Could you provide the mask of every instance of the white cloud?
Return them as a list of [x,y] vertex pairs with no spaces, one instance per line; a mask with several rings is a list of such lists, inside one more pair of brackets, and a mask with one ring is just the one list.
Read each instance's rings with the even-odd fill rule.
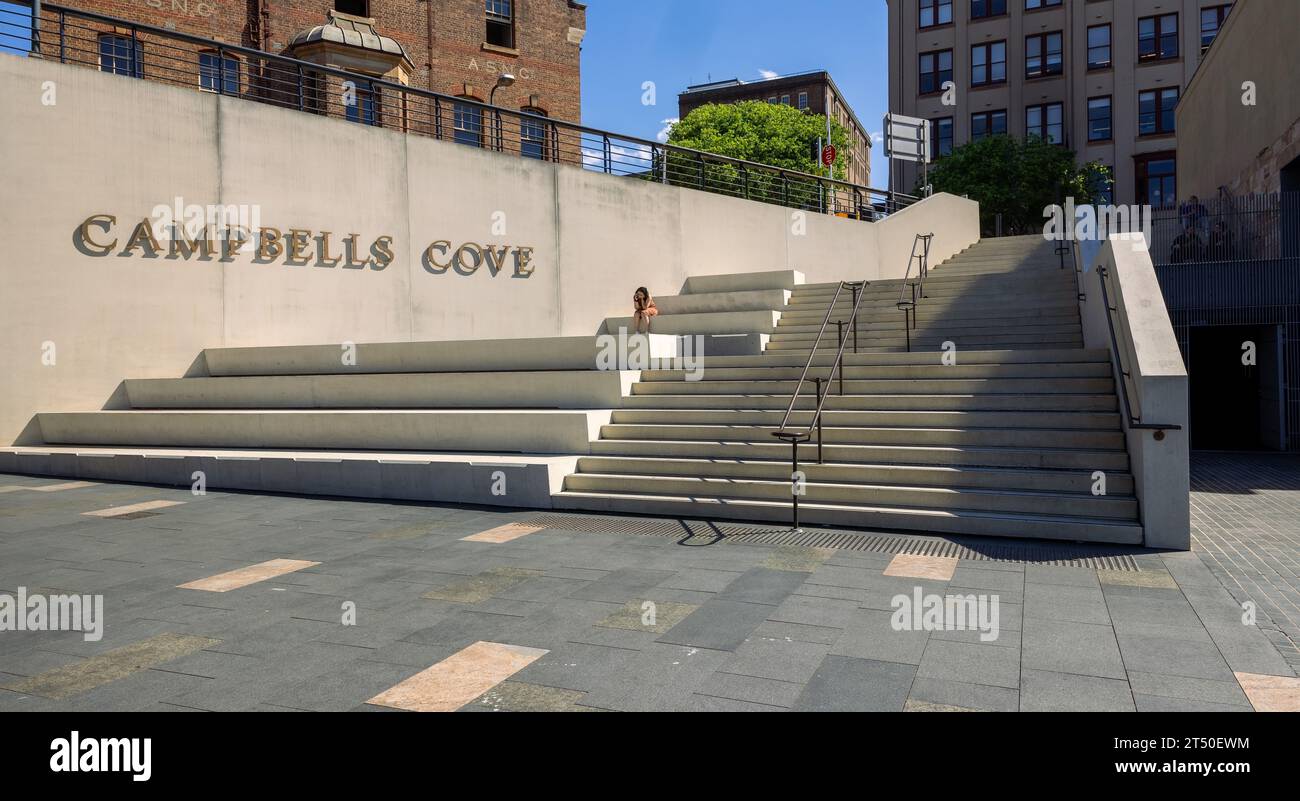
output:
[[759,69],[760,76],[765,79],[771,79],[775,78],[780,77],[778,72],[772,70],[766,69]]
[[662,121],[664,126],[658,133],[656,138],[659,142],[666,143],[668,140],[670,132],[673,126],[680,121],[679,118],[670,118]]

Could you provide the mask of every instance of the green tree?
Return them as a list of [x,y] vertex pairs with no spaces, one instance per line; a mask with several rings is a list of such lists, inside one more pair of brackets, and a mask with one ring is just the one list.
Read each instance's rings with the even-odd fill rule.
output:
[[[668,144],[793,171],[825,176],[827,172],[814,155],[816,141],[826,136],[826,118],[801,111],[789,105],[752,101],[731,104],[708,104],[695,109],[673,126],[669,134]],[[817,207],[823,188],[814,181],[782,180],[772,172],[739,168],[734,165],[670,151],[667,165],[668,183],[705,188],[713,191],[799,207]],[[832,119],[832,140],[838,151],[832,178],[845,180],[852,157],[848,130]]]
[[1077,166],[1074,152],[1036,137],[1020,140],[1004,135],[972,141],[940,159],[931,167],[929,175],[934,191],[967,196],[980,203],[981,227],[985,235],[995,234],[997,217],[1001,213],[1003,232],[1009,234],[1025,234],[1041,231],[1046,221],[1044,209],[1072,197],[1077,205],[1096,203],[1111,179],[1110,169],[1097,161]]

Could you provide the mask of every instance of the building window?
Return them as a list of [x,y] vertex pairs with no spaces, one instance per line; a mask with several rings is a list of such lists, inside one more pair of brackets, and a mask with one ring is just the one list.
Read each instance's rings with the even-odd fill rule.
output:
[[953,15],[952,0],[920,0],[919,7],[919,28],[925,28],[948,24],[953,21]]
[[941,92],[945,83],[952,81],[953,69],[953,50],[945,50],[919,54],[920,79],[919,84],[920,94],[929,94]]
[[1088,142],[1094,142],[1106,141],[1112,139],[1112,99],[1109,95],[1104,97],[1090,98],[1088,102]]
[[953,117],[934,119],[931,123],[931,161],[935,160],[943,156],[951,154],[953,147]]
[[767,102],[770,104],[777,104],[779,99],[775,96],[773,96],[768,98]]
[[334,9],[339,12],[360,17],[369,17],[369,4],[368,0],[335,0]]
[[1007,133],[1007,113],[1004,109],[999,111],[983,112],[972,114],[971,121],[971,140],[975,141],[990,136],[1003,135]]
[[[547,131],[547,124],[540,120],[525,117],[521,119],[520,132],[520,147],[521,155],[527,158],[542,160],[546,159],[547,149],[546,137]],[[529,107],[521,109],[524,113],[543,117],[547,116],[544,110]]]
[[200,88],[205,91],[236,95],[240,93],[240,63],[235,57],[223,56],[215,51],[206,51],[199,54],[200,79]]
[[1201,53],[1206,52],[1212,44],[1222,26],[1225,19],[1231,10],[1232,3],[1201,9]]
[[800,92],[798,95],[798,108],[801,110],[807,110],[809,107],[809,96],[807,92]]
[[1109,68],[1112,64],[1111,37],[1111,24],[1088,27],[1088,70]]
[[1175,13],[1139,19],[1139,61],[1163,60],[1177,58],[1179,54],[1178,35],[1178,15]]
[[99,40],[100,70],[105,72],[136,77],[143,77],[143,67],[140,51],[131,37],[115,35],[100,35]]
[[789,106],[790,104],[790,95],[781,95],[781,104]]
[[350,121],[371,125],[378,124],[377,103],[377,95],[370,81],[349,79],[354,85],[351,93],[344,93],[345,117]]
[[454,107],[453,132],[453,140],[458,143],[479,147],[482,147],[482,108],[466,103],[456,103]]
[[1138,204],[1149,205],[1155,208],[1170,207],[1175,205],[1177,196],[1176,189],[1176,157],[1174,153],[1163,153],[1140,157],[1136,161],[1136,172],[1137,182],[1136,191]]
[[508,48],[515,48],[515,32],[513,12],[513,0],[485,0],[486,14],[486,42],[491,45]]
[[1026,10],[1032,10],[1057,6],[1062,5],[1062,0],[1025,0],[1025,6]]
[[1048,104],[1029,106],[1026,110],[1026,136],[1039,138],[1049,143],[1058,145],[1064,143],[1063,103],[1052,103]]
[[1061,74],[1063,70],[1063,37],[1061,32],[1033,35],[1026,38],[1026,78],[1035,78]]
[[1139,93],[1139,136],[1148,136],[1168,134],[1175,132],[1175,110],[1179,97],[1179,90],[1175,88],[1143,91]]
[[972,86],[980,86],[1006,82],[1006,43],[1004,41],[972,46]]
[[1006,0],[971,0],[971,10],[970,15],[972,19],[979,19],[998,16],[1005,15],[1007,11],[1007,5]]

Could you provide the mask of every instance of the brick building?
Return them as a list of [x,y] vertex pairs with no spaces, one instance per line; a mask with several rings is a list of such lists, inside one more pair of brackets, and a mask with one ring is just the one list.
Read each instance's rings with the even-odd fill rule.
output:
[[[572,0],[246,0],[63,0],[60,5],[148,24],[227,43],[324,63],[443,93],[487,102],[491,98],[501,108],[525,110],[562,120],[581,121],[580,52],[585,30],[586,7]],[[131,63],[130,42],[116,42],[108,32],[99,35],[100,61]],[[223,64],[200,64],[210,82],[239,79],[216,77]],[[516,78],[512,85],[502,87],[490,98],[500,74],[508,72]],[[375,113],[362,106],[361,114]]]
[[829,107],[833,116],[848,132],[853,145],[847,177],[849,182],[863,186],[870,186],[870,164],[871,140],[869,131],[858,119],[828,72],[823,70],[753,81],[730,80],[691,86],[679,95],[679,116],[684,119],[692,110],[706,104],[726,104],[744,101],[761,101],[791,105],[812,114],[824,117]]

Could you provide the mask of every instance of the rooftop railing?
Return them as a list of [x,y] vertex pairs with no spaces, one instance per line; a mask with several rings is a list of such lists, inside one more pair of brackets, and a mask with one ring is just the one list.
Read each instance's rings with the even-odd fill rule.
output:
[[35,26],[31,2],[0,2],[0,52],[86,66],[127,78],[144,79],[272,105],[517,156],[573,166],[592,171],[872,222],[916,201],[914,196],[874,189],[834,179],[600,130],[527,111],[501,108],[469,98],[446,95],[374,77],[91,12],[43,3]]

